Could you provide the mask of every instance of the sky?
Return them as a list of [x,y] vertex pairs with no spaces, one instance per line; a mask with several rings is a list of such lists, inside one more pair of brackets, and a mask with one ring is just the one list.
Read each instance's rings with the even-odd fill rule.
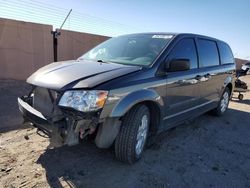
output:
[[246,59],[250,59],[250,0],[158,0],[125,0],[121,1],[117,0],[62,0],[58,1],[52,0],[0,0],[0,17],[41,23],[50,24],[56,28],[60,27],[69,10],[73,9],[71,14],[63,27],[65,29],[104,35],[111,36],[115,36],[129,33],[146,32],[179,32],[203,34],[223,40],[231,46],[235,57]]

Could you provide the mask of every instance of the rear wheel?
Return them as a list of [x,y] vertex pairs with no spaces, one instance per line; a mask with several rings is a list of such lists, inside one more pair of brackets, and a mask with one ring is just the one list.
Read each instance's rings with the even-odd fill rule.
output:
[[118,160],[131,164],[132,164],[140,158],[144,149],[146,142],[149,130],[150,114],[148,107],[144,105],[137,105],[128,112],[125,116],[122,122],[122,125],[119,133],[115,141],[115,154]]
[[226,87],[221,97],[219,104],[218,103],[217,109],[216,107],[213,111],[215,115],[219,116],[223,115],[226,111],[227,110],[230,98],[230,91],[228,87]]

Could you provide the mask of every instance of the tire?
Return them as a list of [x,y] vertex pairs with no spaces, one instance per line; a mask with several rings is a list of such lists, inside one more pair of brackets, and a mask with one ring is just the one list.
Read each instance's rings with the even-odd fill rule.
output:
[[221,97],[217,107],[213,110],[213,114],[217,116],[222,116],[226,111],[227,110],[230,98],[230,93],[231,93],[229,88],[227,87],[226,87]]
[[144,105],[138,105],[133,108],[127,113],[122,121],[122,123],[120,131],[115,141],[115,154],[117,159],[123,162],[125,162],[131,164],[135,163],[137,160],[141,158],[146,142],[149,130],[150,114],[148,107]]
[[239,100],[243,100],[244,97],[243,94],[239,94],[238,97]]

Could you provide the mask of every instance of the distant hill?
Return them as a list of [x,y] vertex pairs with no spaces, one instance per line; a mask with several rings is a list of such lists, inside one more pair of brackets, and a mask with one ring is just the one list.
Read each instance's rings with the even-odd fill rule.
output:
[[237,58],[235,58],[236,64],[236,68],[237,70],[241,69],[242,64],[244,64],[250,60],[241,59]]

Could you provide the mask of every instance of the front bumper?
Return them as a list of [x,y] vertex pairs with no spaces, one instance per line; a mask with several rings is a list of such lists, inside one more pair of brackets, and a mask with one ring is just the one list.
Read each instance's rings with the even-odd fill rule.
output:
[[18,103],[19,109],[25,119],[26,120],[32,123],[34,127],[38,127],[37,128],[42,130],[49,135],[51,135],[52,131],[53,131],[53,127],[51,122],[45,118],[43,114],[35,109],[22,99],[20,98],[18,98]]

